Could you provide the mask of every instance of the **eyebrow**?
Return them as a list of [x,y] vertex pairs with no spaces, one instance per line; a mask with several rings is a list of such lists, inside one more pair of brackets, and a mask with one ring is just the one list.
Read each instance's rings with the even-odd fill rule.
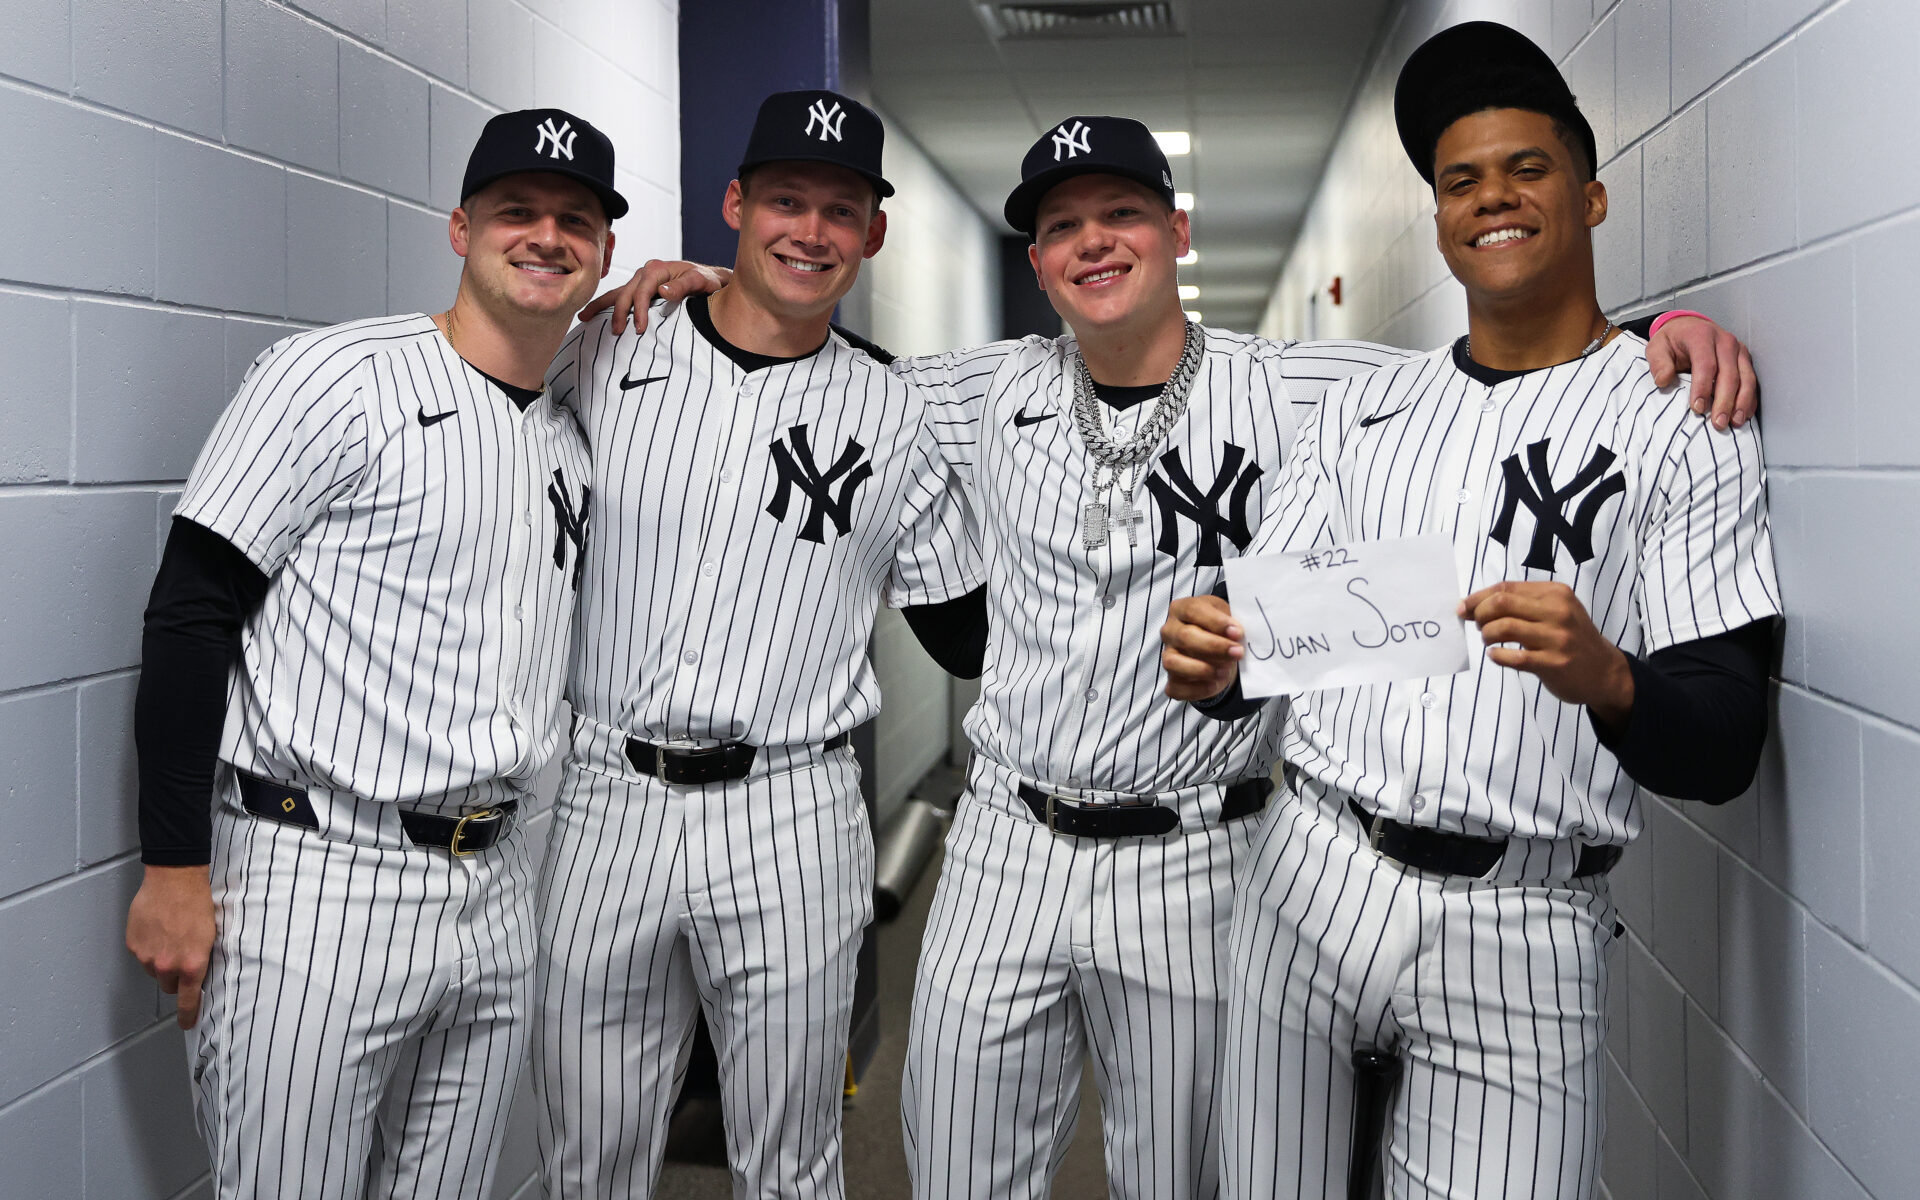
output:
[[[1533,146],[1518,150],[1507,156],[1504,164],[1510,167],[1524,159],[1537,157],[1551,159],[1551,154],[1542,147]],[[1437,178],[1460,173],[1469,173],[1476,169],[1473,163],[1457,162],[1442,168],[1437,174]]]

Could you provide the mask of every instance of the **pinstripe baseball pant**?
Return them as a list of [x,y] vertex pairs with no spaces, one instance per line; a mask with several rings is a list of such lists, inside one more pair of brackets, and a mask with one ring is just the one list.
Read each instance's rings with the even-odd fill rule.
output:
[[1405,1062],[1385,1138],[1386,1194],[1398,1198],[1585,1200],[1595,1191],[1602,1135],[1606,955],[1615,920],[1605,876],[1571,881],[1527,875],[1525,845],[1514,846],[1486,880],[1417,872],[1376,854],[1339,793],[1282,797],[1263,824],[1236,901],[1224,1083],[1223,1194],[1243,1200],[1346,1200],[1356,1048],[1395,1050]]
[[858,950],[872,905],[872,846],[851,749],[795,751],[791,766],[727,783],[674,787],[631,771],[611,729],[582,717],[561,785],[541,875],[534,1078],[542,1116],[540,1139],[546,1185],[554,1200],[624,1200],[652,1195],[661,1169],[668,1121],[690,1050],[696,1012],[704,1010],[714,1036],[735,1197],[791,1200],[842,1197],[841,1102]]
[[234,1200],[476,1197],[488,1195],[515,1081],[526,1058],[532,958],[533,864],[521,829],[487,851],[464,857],[411,845],[394,805],[310,793],[327,829],[322,833],[249,817],[232,794],[215,810],[212,883],[219,930],[205,985],[204,1011],[188,1040],[198,1122],[211,1152],[215,1193]]
[[1184,1200],[1217,1195],[1218,1115],[1216,1081],[1233,869],[1251,845],[1255,819],[1218,823],[1220,787],[1192,788],[1173,795],[1185,832],[1148,838],[1086,839],[1050,833],[1018,797],[1014,773],[978,754],[949,839],[917,971],[903,1095],[903,1114],[914,1195],[925,1200],[1043,1200],[1075,1128],[1082,1061],[1090,1055],[1103,1101],[1103,1134],[1111,1194],[1119,1200]]

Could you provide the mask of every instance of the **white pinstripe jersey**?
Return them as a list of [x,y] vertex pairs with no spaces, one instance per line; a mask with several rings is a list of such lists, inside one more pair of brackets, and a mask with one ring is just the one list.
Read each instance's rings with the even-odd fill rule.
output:
[[[1440,532],[1451,535],[1465,593],[1505,580],[1563,582],[1571,587],[1606,638],[1635,656],[1727,631],[1778,613],[1758,427],[1716,432],[1684,404],[1685,379],[1669,390],[1654,386],[1641,338],[1627,333],[1584,359],[1489,383],[1466,372],[1448,348],[1337,385],[1297,447],[1270,524],[1262,528],[1250,553]],[[1307,778],[1357,797],[1371,810],[1402,822],[1473,834],[1626,843],[1641,827],[1635,788],[1579,707],[1559,702],[1535,676],[1495,665],[1477,652],[1463,675],[1296,695],[1285,741],[1286,758]]]
[[271,578],[263,608],[247,622],[231,689],[220,757],[256,775],[340,790],[380,801],[413,800],[499,779],[527,786],[556,746],[558,704],[587,498],[588,454],[575,420],[545,395],[523,410],[452,350],[429,317],[417,314],[363,321],[296,335],[273,345],[255,361],[192,471],[176,513],[222,535]]
[[[930,392],[944,443],[978,515],[989,574],[990,635],[980,699],[965,721],[967,733],[979,751],[1033,780],[1066,787],[1146,794],[1259,775],[1278,754],[1278,710],[1230,723],[1212,721],[1164,696],[1157,635],[1172,599],[1209,590],[1258,527],[1295,430],[1296,412],[1309,412],[1330,381],[1403,357],[1400,352],[1359,342],[1281,343],[1209,328],[1188,409],[1144,469],[1134,501],[1145,518],[1134,546],[1121,531],[1091,553],[1081,543],[1081,507],[1092,500],[1092,462],[1073,424],[1071,406],[1076,340],[1031,338],[896,363],[895,369]],[[1125,439],[1151,414],[1152,402],[1108,413],[1110,427]]]
[[866,653],[877,604],[904,606],[945,601],[979,586],[982,572],[963,503],[917,393],[834,334],[815,355],[746,372],[703,336],[683,304],[657,307],[646,332],[614,335],[604,316],[570,334],[549,377],[554,394],[577,409],[586,425],[596,464],[595,535],[587,551],[569,693],[576,708],[591,718],[649,741],[720,739],[770,746],[824,741],[869,719],[879,710],[879,690]]

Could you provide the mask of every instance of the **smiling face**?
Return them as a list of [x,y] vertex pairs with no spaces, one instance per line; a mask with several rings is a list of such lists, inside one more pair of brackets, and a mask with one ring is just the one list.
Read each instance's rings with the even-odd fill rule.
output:
[[610,267],[613,240],[603,206],[595,193],[574,179],[550,173],[519,173],[496,180],[471,196],[451,215],[450,234],[454,249],[465,259],[461,286],[487,311],[499,317],[567,319],[590,299]]
[[878,210],[874,188],[865,178],[848,169],[827,164],[776,161],[754,169],[747,181],[733,180],[723,203],[723,217],[739,233],[733,284],[757,306],[778,317],[794,320],[823,320],[856,281],[860,262],[878,252],[884,242],[886,215]]
[[1592,293],[1591,229],[1604,221],[1607,209],[1605,186],[1585,179],[1582,166],[1546,114],[1502,107],[1474,113],[1457,120],[1442,133],[1435,150],[1436,239],[1452,273],[1468,291],[1470,301],[1514,300],[1567,291]]
[[1189,252],[1190,226],[1185,211],[1170,211],[1164,201],[1142,185],[1115,175],[1087,174],[1069,178],[1046,193],[1036,209],[1034,241],[1028,253],[1039,284],[1058,313],[1076,331],[1108,330],[1180,317],[1175,260]]

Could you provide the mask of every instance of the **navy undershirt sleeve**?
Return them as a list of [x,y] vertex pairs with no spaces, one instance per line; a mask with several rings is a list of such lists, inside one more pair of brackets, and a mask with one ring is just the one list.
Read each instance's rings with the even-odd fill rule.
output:
[[142,862],[153,865],[186,866],[207,864],[211,856],[211,813],[216,763],[225,719],[230,669],[239,655],[241,628],[265,600],[268,577],[224,538],[187,519],[174,518],[145,615],[142,645],[143,665],[136,696],[134,728],[138,762],[138,815]]
[[1625,730],[1611,733],[1593,721],[1595,732],[1633,780],[1648,790],[1676,799],[1723,803],[1738,797],[1749,787],[1757,769],[1766,734],[1766,689],[1774,623],[1769,617],[1711,637],[1676,644],[1642,659],[1628,655],[1636,692]]
[[922,647],[948,673],[962,679],[978,679],[983,672],[988,630],[988,618],[984,585],[955,598],[941,603],[905,607],[901,610]]

